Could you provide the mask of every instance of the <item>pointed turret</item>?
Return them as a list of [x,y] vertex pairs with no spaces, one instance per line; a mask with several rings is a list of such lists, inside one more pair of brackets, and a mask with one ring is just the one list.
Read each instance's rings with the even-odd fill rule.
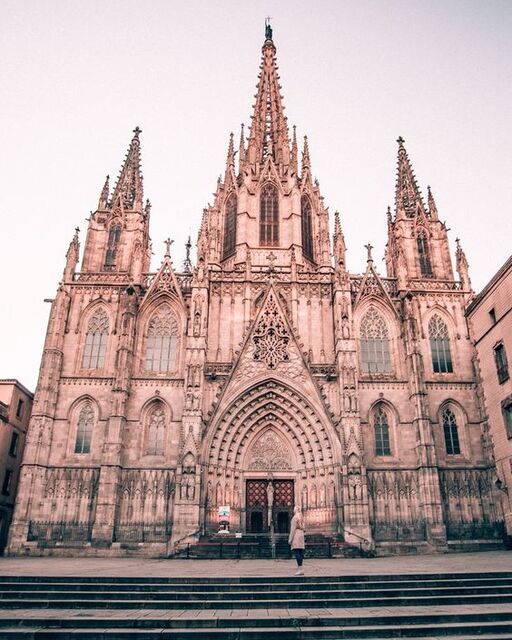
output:
[[226,167],[226,172],[231,166],[234,170],[235,163],[234,142],[234,135],[231,131],[229,140],[228,149]]
[[112,208],[121,205],[126,210],[137,210],[142,211],[143,195],[143,189],[142,176],[140,168],[140,142],[139,137],[141,130],[137,127],[133,130],[134,135],[131,141],[127,154],[111,199],[111,204]]
[[346,250],[344,235],[341,228],[339,212],[335,210],[335,219],[333,241],[333,248],[335,263],[335,269],[341,272],[346,270],[346,264],[345,260]]
[[434,220],[438,220],[438,213],[437,208],[431,189],[430,184],[427,188],[428,192],[428,213],[430,218]]
[[463,250],[460,244],[459,238],[456,238],[456,267],[462,286],[463,290],[468,291],[472,291],[471,284],[469,273],[469,267],[467,259]]
[[241,127],[239,146],[239,172],[241,172],[246,158],[245,142],[244,133],[244,125],[242,122]]
[[296,133],[296,127],[294,124],[293,129],[293,135],[291,153],[291,168],[293,173],[296,174],[298,173],[298,149]]
[[110,177],[107,174],[104,185],[101,192],[98,205],[98,210],[103,210],[107,209],[108,205],[109,195],[109,181]]
[[191,240],[191,236],[189,234],[185,247],[186,251],[186,255],[185,259],[183,263],[183,271],[186,273],[192,273],[192,264],[190,256],[190,254],[192,246]]
[[287,124],[283,106],[276,60],[276,49],[272,39],[272,28],[267,21],[265,32],[266,37],[262,50],[262,59],[251,125],[249,141],[249,162],[254,165],[261,165],[269,155],[276,164],[288,165],[290,160],[290,145]]
[[77,263],[78,265],[80,244],[79,243],[79,232],[80,230],[77,226],[75,229],[75,233],[66,253],[66,263],[63,276],[63,281],[71,281],[76,270]]
[[405,217],[409,218],[413,218],[420,213],[425,214],[425,208],[407,152],[404,146],[404,139],[400,136],[397,141],[399,146],[398,153],[398,162],[395,203],[397,218]]
[[305,173],[311,169],[311,165],[309,149],[308,140],[307,136],[304,136],[304,142],[302,154],[302,177],[304,177]]

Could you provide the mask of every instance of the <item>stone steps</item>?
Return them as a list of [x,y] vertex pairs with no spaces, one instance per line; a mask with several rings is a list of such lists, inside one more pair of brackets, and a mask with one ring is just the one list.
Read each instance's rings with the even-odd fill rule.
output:
[[242,640],[309,640],[353,638],[363,640],[393,638],[464,640],[512,640],[512,571],[481,574],[471,573],[308,577],[286,578],[164,578],[22,577],[0,576],[0,638],[31,640],[101,640],[171,638]]

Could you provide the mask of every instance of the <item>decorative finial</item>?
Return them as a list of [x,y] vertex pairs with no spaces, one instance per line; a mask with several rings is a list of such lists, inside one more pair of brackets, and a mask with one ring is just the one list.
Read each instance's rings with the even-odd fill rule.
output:
[[373,248],[375,248],[369,243],[365,245],[364,245],[367,250],[368,255],[367,256],[367,262],[369,263],[373,262],[372,253],[371,253]]
[[268,15],[265,20],[265,39],[268,40],[272,40],[273,35],[273,31],[270,22],[272,18]]
[[191,241],[191,237],[189,234],[187,241],[185,245],[186,252],[186,256],[184,261],[183,264],[183,268],[184,272],[189,273],[193,272],[192,271],[192,263],[190,257],[190,253],[192,245]]
[[399,147],[403,147],[405,141],[402,136],[399,136],[397,140],[396,141],[399,145]]
[[138,138],[139,134],[143,132],[142,131],[137,125],[133,131],[133,132],[135,135],[134,137]]
[[77,227],[79,226],[75,227],[75,234],[78,235],[80,231],[79,227]]
[[167,238],[164,242],[164,243],[166,246],[165,258],[166,257],[170,257],[170,247],[174,241],[169,238]]

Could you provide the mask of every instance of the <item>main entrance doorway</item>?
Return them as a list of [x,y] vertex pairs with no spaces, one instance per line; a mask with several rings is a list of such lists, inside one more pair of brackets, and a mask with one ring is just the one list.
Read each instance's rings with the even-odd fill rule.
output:
[[246,486],[246,532],[251,533],[267,533],[270,529],[272,523],[276,533],[288,533],[293,512],[294,504],[294,480],[286,480],[256,479],[258,480],[248,480]]

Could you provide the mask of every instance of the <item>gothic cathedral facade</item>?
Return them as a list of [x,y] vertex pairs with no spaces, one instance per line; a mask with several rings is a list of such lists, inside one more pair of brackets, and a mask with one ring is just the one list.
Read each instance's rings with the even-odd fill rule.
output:
[[196,266],[187,258],[182,269],[173,267],[169,244],[158,272],[150,273],[149,201],[144,202],[140,158],[140,131],[136,129],[115,188],[106,183],[89,221],[80,271],[78,234],[69,245],[63,277],[52,306],[9,543],[9,553],[121,553],[128,542],[148,555],[166,555],[182,542],[194,540],[219,530],[219,508],[232,533],[264,534],[271,529],[285,534],[294,505],[302,505],[308,533],[376,545],[377,549],[444,549],[478,540],[491,542],[499,536],[503,513],[494,485],[493,455],[482,406],[474,353],[463,312],[472,293],[465,254],[457,244],[455,279],[445,224],[440,221],[431,191],[424,203],[403,140],[399,137],[395,211],[389,210],[385,276],[378,273],[369,244],[365,275],[353,275],[346,270],[344,234],[337,213],[331,242],[328,213],[317,181],[313,179],[307,138],[299,158],[295,127],[291,133],[284,114],[271,29],[267,27],[249,136],[242,131],[237,152],[231,134],[224,177],[218,180],[214,203],[204,210],[198,237]]

